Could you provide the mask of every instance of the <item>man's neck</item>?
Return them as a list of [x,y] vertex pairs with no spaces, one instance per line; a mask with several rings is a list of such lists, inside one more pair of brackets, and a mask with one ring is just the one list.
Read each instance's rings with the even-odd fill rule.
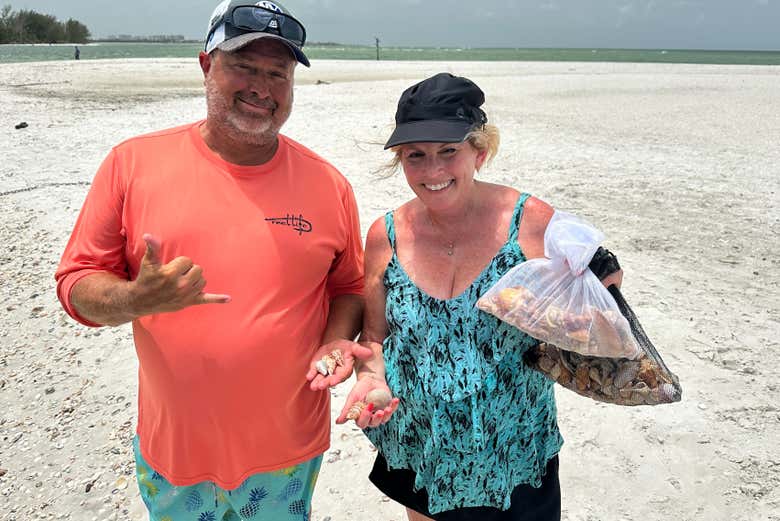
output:
[[235,165],[248,166],[262,165],[272,159],[278,148],[278,139],[276,135],[266,143],[251,143],[241,142],[231,138],[229,133],[216,128],[207,121],[200,128],[200,134],[207,146],[224,160]]

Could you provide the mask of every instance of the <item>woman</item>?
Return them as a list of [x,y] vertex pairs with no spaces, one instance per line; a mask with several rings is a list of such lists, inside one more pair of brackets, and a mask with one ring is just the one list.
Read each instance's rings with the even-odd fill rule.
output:
[[387,387],[401,401],[374,413],[364,412],[357,421],[380,452],[369,477],[384,494],[406,506],[409,520],[560,520],[560,498],[557,455],[563,442],[557,427],[553,383],[524,364],[521,355],[538,341],[474,307],[476,302],[507,270],[527,259],[544,256],[544,231],[554,211],[547,203],[511,188],[476,180],[475,173],[498,152],[498,130],[486,121],[483,92],[470,80],[442,73],[414,85],[401,95],[396,116],[396,127],[385,147],[393,150],[416,197],[372,224],[366,243],[366,309],[360,343],[375,350],[375,359],[360,364],[355,385],[337,422],[345,422],[346,410],[371,389]]

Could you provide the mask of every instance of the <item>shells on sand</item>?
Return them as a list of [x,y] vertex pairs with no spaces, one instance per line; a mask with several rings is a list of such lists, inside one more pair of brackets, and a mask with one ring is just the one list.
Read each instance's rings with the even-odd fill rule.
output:
[[639,360],[631,360],[624,358],[590,357],[560,349],[552,344],[540,343],[526,353],[525,360],[532,368],[543,373],[550,379],[572,391],[595,400],[620,405],[656,405],[676,402],[681,400],[681,391],[677,377],[644,354]]
[[324,376],[333,375],[337,366],[343,366],[344,364],[343,356],[340,350],[337,349],[319,359],[315,364],[317,371]]

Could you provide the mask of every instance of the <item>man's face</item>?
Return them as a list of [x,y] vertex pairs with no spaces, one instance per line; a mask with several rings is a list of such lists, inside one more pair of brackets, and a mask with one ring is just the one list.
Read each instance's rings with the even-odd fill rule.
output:
[[293,81],[296,62],[289,49],[282,43],[271,38],[261,38],[234,52],[228,53],[217,50],[208,55],[202,53],[200,59],[205,79],[208,116],[208,122],[228,134],[233,140],[244,143],[262,145],[273,141],[290,114],[293,101]]

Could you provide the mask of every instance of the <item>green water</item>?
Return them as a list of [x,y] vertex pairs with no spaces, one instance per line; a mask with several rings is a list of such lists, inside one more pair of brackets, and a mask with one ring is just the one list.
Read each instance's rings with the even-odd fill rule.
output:
[[[577,49],[441,48],[409,48],[389,47],[380,49],[380,58],[386,60],[486,61],[576,61],[625,62],[769,65],[780,65],[780,51],[713,51],[689,50]],[[198,43],[101,43],[79,46],[82,60],[137,58],[194,58],[203,46]],[[74,46],[65,45],[0,45],[0,63],[59,60],[73,60]],[[370,46],[324,46],[312,45],[305,48],[305,53],[312,59],[376,60],[376,49]]]

